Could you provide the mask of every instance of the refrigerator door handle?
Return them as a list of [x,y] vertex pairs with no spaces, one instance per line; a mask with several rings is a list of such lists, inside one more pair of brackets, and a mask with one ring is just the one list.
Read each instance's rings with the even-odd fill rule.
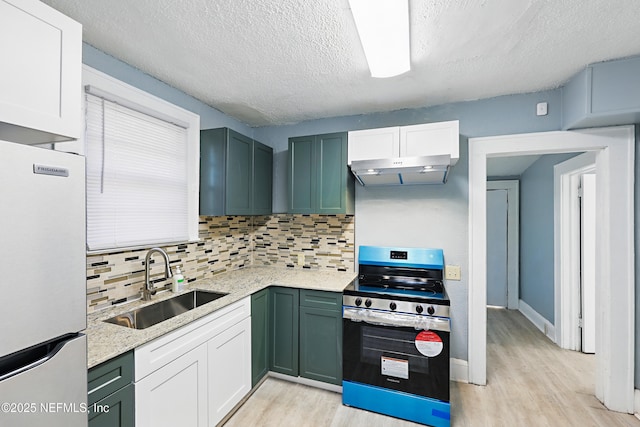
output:
[[6,373],[0,375],[0,381],[10,378],[14,376],[32,369],[47,362],[57,351],[57,349],[40,359],[34,362],[28,364],[24,366],[18,368],[10,372]]
[[[13,363],[11,364],[12,368],[6,372],[0,369],[0,381],[2,381],[35,368],[45,363],[55,356],[64,346],[70,339],[75,339],[75,335],[67,336],[52,343],[43,344],[40,348],[54,347],[43,356],[41,358],[40,356],[43,350],[38,351],[38,348],[27,350],[24,355],[18,354],[13,357],[9,356],[9,358],[18,359]],[[34,354],[30,355],[30,351]],[[18,368],[14,366],[18,364]]]

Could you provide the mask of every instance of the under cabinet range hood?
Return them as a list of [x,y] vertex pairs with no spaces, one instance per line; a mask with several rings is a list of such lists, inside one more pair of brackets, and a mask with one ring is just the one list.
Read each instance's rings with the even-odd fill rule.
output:
[[436,156],[406,157],[402,158],[367,160],[352,161],[351,166],[351,170],[355,177],[361,185],[396,185],[427,184],[441,184],[446,183],[448,177],[451,161],[450,155],[438,155]]
[[450,168],[456,164],[459,158],[459,121],[453,121],[352,131],[348,135],[348,163],[354,176],[361,185],[404,185],[427,184],[444,184],[448,179]]

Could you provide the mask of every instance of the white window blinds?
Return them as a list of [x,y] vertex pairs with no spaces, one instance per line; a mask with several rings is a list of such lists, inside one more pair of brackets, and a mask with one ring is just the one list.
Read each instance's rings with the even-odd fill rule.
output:
[[184,128],[87,93],[86,105],[87,217],[87,243],[89,251],[188,241],[189,236],[188,220],[187,132]]

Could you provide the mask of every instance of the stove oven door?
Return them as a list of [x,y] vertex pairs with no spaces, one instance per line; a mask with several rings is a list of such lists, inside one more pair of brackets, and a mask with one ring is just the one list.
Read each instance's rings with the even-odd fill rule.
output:
[[433,325],[440,325],[427,330],[404,326],[396,326],[388,324],[391,317],[388,313],[386,324],[375,324],[343,318],[343,380],[390,389],[443,401],[449,403],[449,356],[450,336],[448,319],[438,319]]

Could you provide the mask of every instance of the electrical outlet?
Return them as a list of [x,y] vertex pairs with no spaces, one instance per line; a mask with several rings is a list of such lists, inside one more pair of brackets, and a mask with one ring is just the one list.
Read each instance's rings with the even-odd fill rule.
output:
[[461,268],[460,266],[452,265],[446,265],[445,268],[445,278],[448,280],[453,280],[460,281],[461,279]]
[[299,253],[301,254],[298,254],[297,259],[298,266],[304,266],[305,262],[305,255],[303,253]]

